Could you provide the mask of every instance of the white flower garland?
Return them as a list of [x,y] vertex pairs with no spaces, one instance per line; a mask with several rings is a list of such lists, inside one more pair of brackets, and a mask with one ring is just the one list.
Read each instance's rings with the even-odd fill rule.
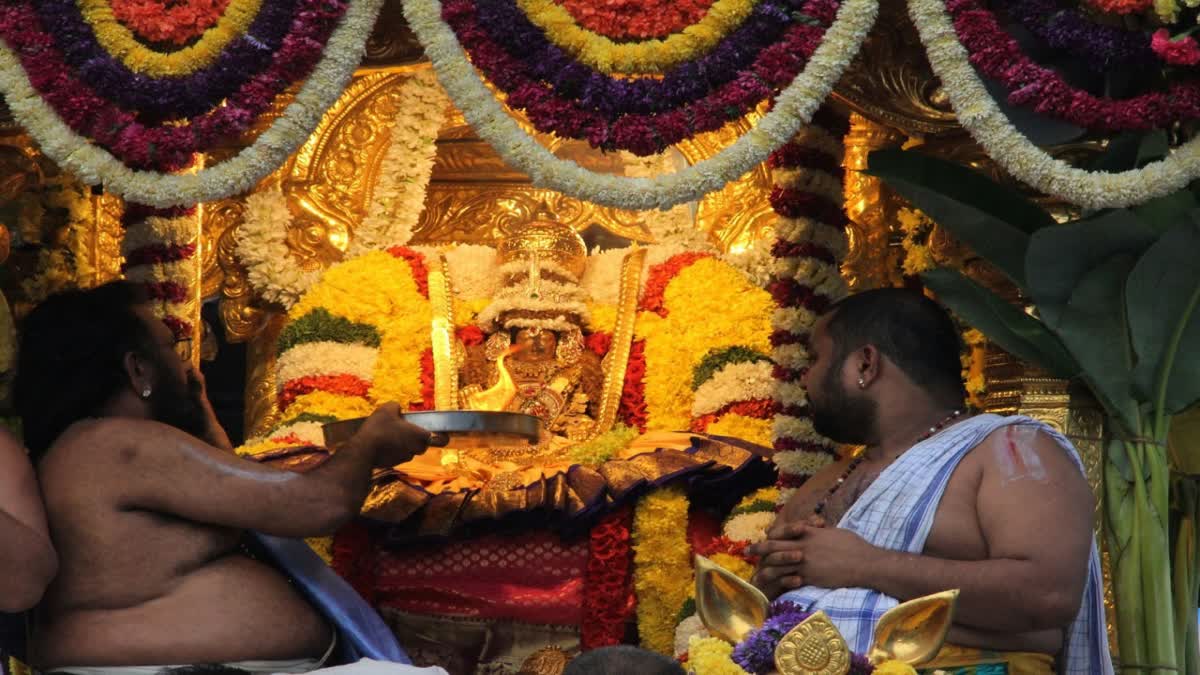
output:
[[909,15],[917,29],[933,70],[941,81],[961,124],[983,147],[989,156],[1013,176],[1040,191],[1091,209],[1118,208],[1137,204],[1176,192],[1200,176],[1200,136],[1177,148],[1169,157],[1138,169],[1115,173],[1093,172],[1073,167],[1048,155],[1017,130],[998,107],[970,63],[967,51],[959,41],[952,23],[941,0],[908,0]]
[[473,244],[460,244],[444,251],[443,255],[446,262],[448,275],[454,297],[471,300],[492,297],[498,289],[497,260],[497,251],[489,246]]
[[738,514],[726,521],[723,530],[723,535],[734,541],[743,542],[754,544],[766,539],[766,531],[771,525],[775,518],[775,511],[762,511]]
[[693,418],[715,412],[734,402],[769,399],[773,396],[775,384],[772,373],[773,366],[769,361],[747,362],[728,363],[696,390],[691,412]]
[[[716,248],[709,237],[695,227],[693,205],[689,203],[680,203],[666,210],[653,209],[640,212],[642,223],[654,239],[654,243],[662,245],[676,245],[683,246],[695,251],[714,252]],[[626,151],[620,151],[627,177],[652,179],[660,175],[666,175],[678,169],[680,165],[686,166],[685,162],[672,151],[668,151],[661,154],[641,157]]]
[[[395,117],[388,146],[384,154],[374,197],[361,224],[357,227],[347,253],[348,259],[369,251],[407,244],[422,210],[436,150],[435,142],[448,102],[430,70],[417,72],[401,85],[398,95],[405,103]],[[263,299],[290,308],[321,275],[322,269],[305,270],[292,259],[286,240],[292,221],[287,201],[279,187],[250,194],[246,199],[243,220],[237,231],[236,255],[247,271],[247,279]]]
[[509,165],[529,175],[534,185],[550,188],[585,201],[630,210],[663,209],[696,199],[719,188],[766,160],[770,153],[792,138],[825,99],[859,49],[878,14],[878,0],[846,0],[839,9],[836,19],[805,68],[776,99],[775,106],[756,126],[713,157],[658,179],[616,177],[594,173],[571,161],[559,159],[521,129],[475,72],[452,29],[442,20],[439,0],[404,0],[404,15],[432,62],[441,83],[478,135],[490,143]]
[[277,390],[282,390],[286,383],[307,376],[327,374],[349,374],[369,383],[373,378],[380,349],[360,344],[345,344],[329,341],[320,341],[296,345],[279,355],[276,370],[276,378]]
[[[616,305],[619,300],[621,274],[624,261],[629,251],[628,247],[619,249],[611,249],[592,254],[588,258],[588,263],[581,281],[581,284],[594,303],[608,305]],[[643,280],[647,276],[644,272],[641,276]]]
[[38,144],[46,156],[90,185],[101,185],[129,201],[157,207],[188,206],[201,202],[217,200],[248,191],[267,175],[283,164],[289,156],[307,140],[327,110],[337,101],[360,62],[383,0],[350,0],[346,13],[328,40],[320,60],[291,103],[277,120],[251,144],[226,161],[193,173],[168,174],[152,171],[134,171],[110,153],[74,132],[41,97],[32,86],[16,55],[5,44],[0,44],[0,88],[14,117]]
[[414,74],[400,89],[401,110],[393,122],[390,141],[381,162],[378,182],[367,215],[355,231],[347,253],[351,258],[367,251],[406,245],[423,210],[427,187],[431,176],[435,159],[437,134],[442,125],[449,102],[431,70],[425,69]]
[[720,257],[726,262],[743,273],[752,283],[761,288],[766,288],[770,282],[775,261],[772,250],[775,237],[768,233],[755,240],[744,250],[724,254]]

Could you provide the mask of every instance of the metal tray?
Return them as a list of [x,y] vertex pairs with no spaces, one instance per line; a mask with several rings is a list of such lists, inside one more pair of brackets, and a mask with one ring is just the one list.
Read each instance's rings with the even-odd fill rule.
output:
[[[402,416],[405,420],[428,431],[449,434],[463,434],[490,433],[522,437],[531,442],[536,442],[540,436],[542,426],[540,418],[521,413],[482,411],[427,411],[406,413]],[[360,429],[366,418],[356,418],[326,424],[322,426],[326,445],[336,447],[350,438]]]

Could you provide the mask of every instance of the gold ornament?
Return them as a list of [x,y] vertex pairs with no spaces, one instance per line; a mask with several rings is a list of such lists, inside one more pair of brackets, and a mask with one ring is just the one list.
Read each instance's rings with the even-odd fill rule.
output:
[[[554,263],[571,273],[576,281],[582,277],[585,268],[587,252],[585,243],[580,235],[568,226],[557,221],[543,202],[529,221],[513,228],[510,234],[500,242],[497,248],[499,264],[519,261],[537,264],[547,262]],[[533,275],[537,274],[536,266]]]
[[775,667],[785,675],[804,673],[812,675],[846,675],[850,666],[850,652],[839,631],[823,612],[818,611],[791,630],[781,639],[775,650]]

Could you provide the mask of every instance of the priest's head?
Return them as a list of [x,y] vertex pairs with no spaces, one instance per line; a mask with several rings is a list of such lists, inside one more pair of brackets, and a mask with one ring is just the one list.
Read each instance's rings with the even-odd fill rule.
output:
[[149,300],[140,284],[116,281],[93,289],[69,291],[52,296],[33,310],[22,324],[14,397],[27,445],[36,458],[73,424],[85,418],[111,416],[138,417],[160,421],[199,437],[206,430],[202,383],[191,367],[188,336],[176,336],[168,326],[153,315]]
[[[854,294],[831,306],[817,321],[810,338],[811,364],[803,380],[815,431],[839,443],[867,445],[879,442],[881,406],[887,406],[890,413],[900,407],[920,412],[925,417],[963,408],[965,393],[961,377],[961,342],[954,322],[941,306],[918,292],[902,289],[880,289]],[[918,423],[930,424],[939,420],[922,420]]]

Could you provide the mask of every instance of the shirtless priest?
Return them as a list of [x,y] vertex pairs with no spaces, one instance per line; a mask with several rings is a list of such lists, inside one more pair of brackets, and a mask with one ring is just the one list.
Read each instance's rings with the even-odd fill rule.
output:
[[965,416],[957,333],[949,316],[934,302],[908,290],[886,289],[856,294],[834,305],[815,325],[812,335],[813,360],[804,380],[815,430],[837,442],[866,447],[857,457],[847,457],[812,477],[790,498],[765,540],[749,551],[762,557],[754,580],[767,594],[827,613],[856,652],[868,650],[876,620],[897,602],[949,589],[961,589],[955,625],[935,663],[922,666],[945,668],[1001,662],[1016,674],[1060,672],[1078,674],[1113,673],[1106,638],[1098,560],[1093,537],[1093,497],[1072,445],[1058,433],[1028,417]]
[[[104,673],[152,673],[177,664],[222,664],[258,672],[303,672],[315,669],[332,650],[333,628],[275,569],[243,555],[239,547],[247,529],[284,537],[328,535],[356,514],[367,493],[372,467],[398,464],[425,450],[432,435],[403,421],[394,403],[378,408],[359,433],[324,464],[304,475],[266,467],[235,457],[203,391],[203,382],[190,366],[188,350],[152,312],[135,284],[116,282],[92,290],[68,292],[45,300],[24,322],[14,395],[43,490],[50,532],[59,553],[60,569],[36,615],[30,662],[42,671]],[[413,672],[411,667],[397,666],[387,672]]]

